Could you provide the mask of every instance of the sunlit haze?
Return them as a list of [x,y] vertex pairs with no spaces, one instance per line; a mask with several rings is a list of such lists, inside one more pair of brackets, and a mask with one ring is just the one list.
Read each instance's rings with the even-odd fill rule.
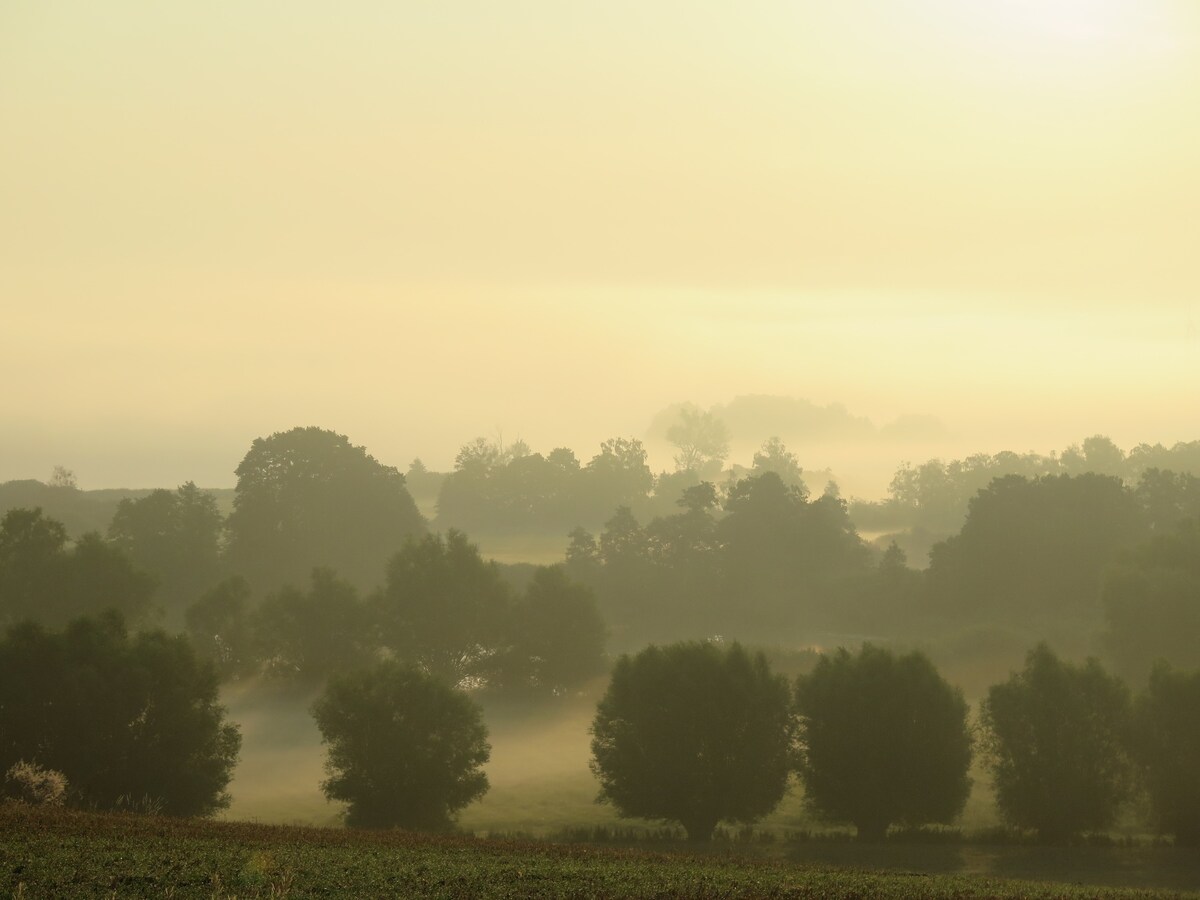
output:
[[[477,435],[574,448],[584,460],[612,435],[645,438],[655,412],[682,400],[708,407],[755,393],[841,405],[881,427],[904,415],[934,416],[944,427],[924,440],[831,448],[788,436],[805,468],[831,467],[853,490],[878,496],[898,461],[1003,449],[1052,451],[1099,432],[1121,444],[1193,440],[1200,406],[1200,115],[1200,6],[1164,0],[879,0],[652,3],[617,2],[293,3],[5,2],[0,11],[0,479],[46,478],[55,463],[73,468],[82,487],[229,486],[251,439],[304,424],[334,429],[401,469],[414,457],[448,470],[459,446]],[[743,462],[766,434],[735,434],[734,461]],[[668,450],[651,444],[654,467],[670,467]]]

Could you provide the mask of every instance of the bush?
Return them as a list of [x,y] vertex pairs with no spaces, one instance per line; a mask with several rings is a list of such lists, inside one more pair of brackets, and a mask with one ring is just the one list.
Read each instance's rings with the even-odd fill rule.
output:
[[882,840],[892,822],[911,828],[927,824],[950,824],[961,812],[971,787],[967,773],[972,755],[972,742],[966,719],[968,708],[960,692],[946,682],[925,655],[915,652],[901,657],[868,643],[856,656],[843,649],[821,659],[813,671],[796,682],[796,709],[800,719],[801,756],[798,770],[806,788],[806,803],[823,818],[833,822],[852,822],[862,840]]
[[592,728],[593,771],[601,782],[600,802],[611,802],[621,815],[682,823],[690,841],[709,841],[719,820],[750,824],[775,808],[785,792],[794,736],[787,681],[771,672],[762,653],[752,656],[736,643],[724,650],[710,643],[682,643],[663,647],[651,646],[634,657],[624,656],[618,661],[608,690],[600,702]]
[[1135,709],[1133,752],[1142,772],[1157,823],[1162,831],[1173,835],[1177,845],[1200,847],[1200,769],[1196,766],[1200,757],[1200,672],[1185,673],[1173,671],[1163,662],[1153,670],[1147,692],[1138,699]]
[[186,639],[156,631],[129,637],[120,616],[112,613],[97,619],[78,619],[61,632],[48,632],[31,623],[14,627],[0,644],[0,766],[6,768],[22,760],[37,759],[40,764],[63,773],[71,782],[73,801],[108,809],[129,803],[129,798],[152,798],[166,814],[184,816],[208,815],[230,803],[225,792],[241,741],[235,726],[224,723],[224,709],[217,704],[217,677],[210,666],[198,662]]
[[326,767],[329,777],[321,786],[328,799],[348,802],[346,821],[352,827],[379,828],[397,826],[418,830],[447,830],[455,813],[488,790],[487,776],[480,769],[491,753],[479,708],[466,694],[417,669],[390,661],[331,679],[324,693],[313,706],[313,713],[329,752]]
[[4,794],[7,799],[31,805],[44,806],[61,806],[64,801],[68,785],[66,777],[60,772],[21,760],[11,766],[5,774],[4,785]]
[[1043,643],[1029,653],[1024,670],[990,689],[981,709],[989,767],[993,776],[997,802],[1003,818],[1013,826],[1035,829],[1042,841],[1061,843],[1082,832],[1110,827],[1130,788],[1130,767],[1125,747],[1129,718],[1130,699],[1124,683],[1105,672],[1094,658],[1081,666],[1064,663]]

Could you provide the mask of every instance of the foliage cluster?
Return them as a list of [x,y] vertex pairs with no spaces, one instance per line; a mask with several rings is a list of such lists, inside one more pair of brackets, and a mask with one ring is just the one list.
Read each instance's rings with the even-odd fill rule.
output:
[[866,582],[871,571],[870,554],[846,514],[845,503],[830,493],[811,501],[803,487],[786,483],[775,471],[765,471],[732,484],[721,503],[718,490],[706,482],[684,491],[678,512],[641,525],[628,507],[620,507],[597,538],[580,528],[574,532],[567,553],[567,573],[596,590],[604,614],[622,646],[635,645],[649,639],[735,633],[755,640],[798,638],[807,631],[825,629],[843,619],[840,608],[858,584]]
[[148,800],[172,815],[207,815],[229,804],[225,792],[241,741],[235,726],[224,723],[224,709],[217,704],[217,679],[211,668],[198,662],[186,640],[158,631],[129,636],[118,613],[109,613],[98,619],[78,619],[59,632],[49,632],[31,622],[12,627],[0,644],[0,770],[25,761],[62,773],[69,782],[72,802],[110,809]]
[[479,769],[489,758],[490,748],[479,708],[464,693],[414,668],[386,662],[332,679],[312,711],[328,746],[327,779],[322,786],[327,798],[349,803],[345,822],[352,827],[401,827],[419,830],[448,830],[455,812],[483,794],[488,788],[487,776]]

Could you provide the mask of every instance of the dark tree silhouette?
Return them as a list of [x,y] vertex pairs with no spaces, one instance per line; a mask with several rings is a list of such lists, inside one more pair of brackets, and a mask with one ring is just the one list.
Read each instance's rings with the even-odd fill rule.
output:
[[1154,667],[1147,692],[1139,698],[1135,706],[1132,749],[1148,791],[1155,817],[1161,830],[1174,836],[1177,846],[1200,847],[1200,740],[1200,672],[1178,673],[1165,664]]
[[236,726],[224,723],[224,709],[217,704],[217,678],[210,665],[199,663],[185,639],[156,631],[129,637],[119,614],[111,613],[96,619],[78,619],[61,632],[49,632],[30,622],[14,627],[0,644],[0,771],[23,759],[61,772],[68,778],[74,803],[110,808],[143,802],[170,815],[188,816],[209,815],[230,803],[225,793],[241,742]]
[[749,655],[738,643],[724,649],[709,643],[681,643],[663,647],[651,646],[634,657],[621,656],[592,726],[592,769],[601,783],[599,801],[612,803],[622,816],[681,822],[690,841],[707,842],[720,820],[750,823],[772,811],[784,794],[793,749],[794,729],[787,680],[771,672],[762,654]]
[[1134,682],[1143,684],[1154,662],[1161,659],[1175,666],[1189,669],[1200,668],[1200,645],[1195,638],[1200,632],[1200,522],[1185,522],[1172,533],[1158,534],[1146,543],[1125,554],[1107,571],[1102,590],[1107,629],[1103,637],[1108,656],[1119,673]]
[[339,579],[334,571],[319,568],[313,570],[307,592],[288,585],[268,596],[252,614],[255,654],[271,675],[303,682],[317,683],[334,673],[360,664],[373,645],[369,632],[369,611],[352,585]]
[[346,824],[355,827],[381,828],[397,826],[420,830],[444,830],[450,827],[455,813],[488,790],[488,780],[480,768],[488,760],[490,749],[479,709],[464,693],[416,669],[390,661],[333,678],[312,710],[328,750],[327,771],[329,778],[321,785],[328,799],[347,802]]
[[176,620],[185,607],[220,579],[220,543],[223,521],[214,497],[188,482],[174,491],[156,490],[141,499],[121,499],[108,530],[109,540],[129,557],[135,566],[153,575],[158,580],[158,598]]
[[58,628],[74,618],[113,609],[132,619],[141,620],[151,613],[154,578],[136,569],[127,557],[93,532],[83,535],[73,547],[68,547],[65,528],[58,522],[43,516],[41,510],[15,509],[9,511],[0,522],[0,625],[30,620]]
[[238,575],[218,583],[185,611],[186,634],[200,658],[209,660],[222,679],[230,679],[253,672],[259,664],[258,651],[254,645],[253,626],[249,603],[251,594],[248,583]]
[[499,645],[512,603],[511,592],[495,564],[483,561],[478,549],[461,533],[452,529],[445,537],[430,534],[419,540],[409,540],[387,565],[386,585],[374,605],[383,644],[400,658],[414,664],[455,686],[467,677],[481,677],[486,672]]
[[590,589],[569,579],[561,566],[538,568],[520,600],[514,606],[505,630],[511,637],[501,659],[505,669],[500,675],[502,683],[508,688],[521,688],[535,694],[560,695],[577,688],[605,670],[604,648],[606,629],[596,607],[595,597]]
[[259,593],[303,580],[314,567],[329,567],[362,590],[377,584],[387,560],[408,536],[424,533],[424,523],[397,468],[381,464],[342,435],[314,427],[294,429],[255,440],[236,471],[238,478],[233,511],[227,522],[228,539],[227,560],[230,571],[244,576]]
[[1125,744],[1131,703],[1124,683],[1105,672],[1094,658],[1081,666],[1064,663],[1043,643],[1029,653],[1024,670],[990,689],[981,709],[988,763],[992,773],[998,806],[1003,817],[1012,825],[1035,829],[1044,842],[1062,842],[1083,831],[1101,829],[1111,825],[1119,805],[1128,794],[1130,769]]
[[1102,612],[1097,599],[1104,569],[1118,551],[1141,541],[1146,533],[1134,495],[1116,477],[1086,474],[1075,477],[1053,476],[1030,480],[1016,475],[997,479],[971,501],[967,520],[959,534],[933,547],[927,578],[936,613],[960,623],[1012,624],[1045,631],[1065,624],[1099,626]]
[[831,656],[822,657],[812,672],[797,679],[796,709],[799,716],[801,752],[799,771],[805,786],[807,805],[828,820],[854,823],[860,840],[881,841],[890,825],[948,824],[961,813],[971,787],[967,774],[972,754],[972,742],[967,720],[967,706],[960,691],[948,685],[925,655],[916,652],[898,657],[887,650],[867,644],[856,656],[841,648]]

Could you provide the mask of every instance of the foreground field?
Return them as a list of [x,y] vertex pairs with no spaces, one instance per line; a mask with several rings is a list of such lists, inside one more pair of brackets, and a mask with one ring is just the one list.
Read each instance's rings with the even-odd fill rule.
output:
[[648,853],[640,851],[446,837],[430,838],[398,832],[365,832],[35,810],[10,804],[0,806],[0,896],[25,898],[138,897],[170,898],[441,897],[621,897],[936,898],[1167,897],[1166,893],[1076,887],[965,876],[867,872],[816,865],[738,858],[728,848],[704,855]]

